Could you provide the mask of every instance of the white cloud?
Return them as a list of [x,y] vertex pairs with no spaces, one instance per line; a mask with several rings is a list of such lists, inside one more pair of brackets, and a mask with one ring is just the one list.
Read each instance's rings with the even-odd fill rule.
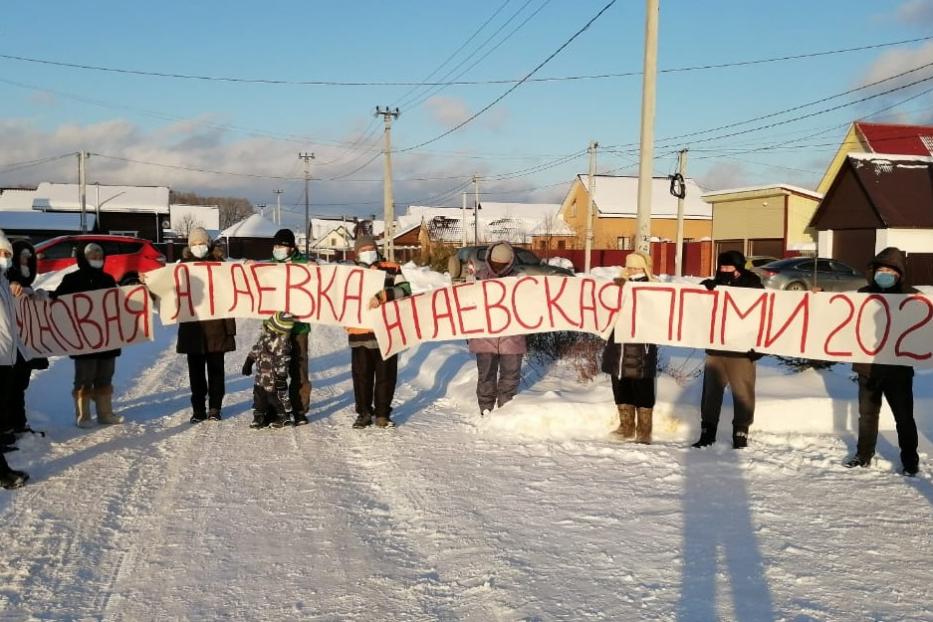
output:
[[[455,97],[435,96],[428,99],[424,104],[426,110],[433,121],[446,129],[454,127],[470,118],[475,113],[464,100]],[[504,106],[498,105],[480,116],[474,123],[488,129],[499,129],[504,124],[508,117],[508,111]]]
[[746,169],[741,163],[729,162],[719,162],[712,165],[705,174],[700,177],[700,183],[703,189],[711,191],[729,188],[742,187],[751,185],[751,176]]
[[[913,68],[929,64],[930,66],[895,79],[887,81],[861,92],[856,96],[860,97],[903,86],[925,78],[933,78],[933,40],[915,48],[890,50],[880,55],[866,70],[857,84],[863,86],[906,71]],[[895,110],[886,116],[897,116],[894,122],[914,123],[919,122],[912,114],[905,111],[933,102],[933,93],[921,94],[926,90],[933,88],[933,80],[928,80],[899,90],[889,94],[869,101],[860,106],[861,112],[878,110],[898,102],[904,102],[904,108]]]
[[912,26],[928,26],[933,24],[933,3],[929,0],[906,0],[895,10],[895,15],[898,20]]

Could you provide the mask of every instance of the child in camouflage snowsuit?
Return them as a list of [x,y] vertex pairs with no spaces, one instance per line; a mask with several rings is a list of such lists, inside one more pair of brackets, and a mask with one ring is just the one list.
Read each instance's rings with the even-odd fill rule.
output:
[[253,392],[253,403],[254,417],[250,427],[256,429],[270,426],[276,428],[294,424],[294,416],[288,389],[288,376],[291,359],[291,343],[290,334],[294,325],[294,319],[286,313],[278,312],[263,322],[263,327],[259,338],[250,351],[243,368],[243,375],[251,375],[255,364],[255,376]]

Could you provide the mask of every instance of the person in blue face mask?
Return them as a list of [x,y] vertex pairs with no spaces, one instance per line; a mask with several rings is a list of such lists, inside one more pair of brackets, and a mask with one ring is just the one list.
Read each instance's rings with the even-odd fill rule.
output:
[[[878,433],[879,417],[882,397],[886,398],[895,419],[904,476],[916,475],[919,466],[917,429],[913,414],[913,393],[912,384],[914,372],[912,366],[858,363],[852,367],[858,375],[859,430],[856,454],[843,464],[849,468],[869,466],[874,455]],[[903,294],[920,293],[906,283],[906,257],[901,249],[889,247],[881,251],[871,262],[868,274],[869,284],[857,291],[875,294]]]

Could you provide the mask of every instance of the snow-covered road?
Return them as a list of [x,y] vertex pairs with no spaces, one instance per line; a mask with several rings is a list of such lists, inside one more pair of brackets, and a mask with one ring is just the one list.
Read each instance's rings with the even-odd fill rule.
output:
[[[835,435],[757,434],[751,450],[739,454],[721,444],[710,450],[686,450],[678,426],[658,429],[656,445],[643,447],[584,437],[534,437],[521,410],[535,405],[548,420],[586,408],[586,395],[611,415],[610,393],[602,380],[580,387],[560,366],[526,377],[526,391],[515,401],[515,421],[478,419],[471,397],[476,375],[462,344],[431,344],[403,357],[394,430],[354,430],[348,356],[342,330],[317,327],[312,337],[313,409],[310,425],[295,429],[249,431],[250,379],[240,377],[241,355],[227,356],[228,390],[224,422],[189,425],[187,376],[183,357],[175,355],[173,330],[161,330],[156,343],[130,348],[118,362],[118,405],[129,421],[122,426],[83,431],[71,426],[69,361],[61,360],[36,378],[29,397],[34,426],[48,429],[49,439],[27,438],[9,460],[32,474],[26,489],[0,495],[0,619],[19,620],[716,620],[930,620],[933,615],[933,489],[928,463],[918,478],[904,479],[882,467],[849,472],[838,465],[851,440]],[[256,326],[241,321],[241,353],[255,334]]]

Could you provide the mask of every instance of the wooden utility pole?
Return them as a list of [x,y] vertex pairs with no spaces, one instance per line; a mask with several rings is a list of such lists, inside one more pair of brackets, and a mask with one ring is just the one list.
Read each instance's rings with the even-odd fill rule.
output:
[[276,208],[274,216],[274,220],[277,225],[281,226],[281,206],[280,197],[284,190],[277,188],[273,190],[273,191],[276,196]]
[[682,185],[677,196],[677,217],[676,240],[675,263],[675,273],[678,277],[683,276],[683,254],[684,232],[684,207],[686,192],[685,181],[687,157],[688,150],[684,148],[679,151],[678,162],[678,170],[679,180]]
[[474,190],[474,210],[473,208],[474,220],[473,226],[474,232],[474,245],[478,244],[478,220],[479,198],[479,177],[475,174],[472,179]]
[[461,227],[462,247],[466,247],[468,243],[468,239],[467,218],[466,216],[467,212],[467,193],[463,191],[462,196],[462,206]]
[[594,211],[593,209],[596,186],[596,160],[598,143],[592,140],[587,150],[589,154],[589,165],[587,203],[587,217],[585,243],[585,254],[584,273],[589,274],[591,270],[591,259],[594,233],[593,229],[594,223]]
[[389,261],[394,261],[394,210],[392,180],[391,153],[391,130],[392,120],[398,118],[400,113],[398,108],[392,109],[388,107],[384,108],[377,106],[375,116],[383,116],[384,124],[384,231],[384,246],[386,257]]
[[309,255],[310,247],[310,208],[309,183],[311,178],[310,163],[315,157],[314,153],[298,153],[298,158],[304,161],[304,192],[305,214],[304,230],[305,234],[305,256]]
[[646,17],[641,126],[637,223],[635,245],[635,249],[650,255],[651,219],[651,194],[653,173],[654,147],[654,127],[656,103],[657,55],[659,0],[646,0]]

